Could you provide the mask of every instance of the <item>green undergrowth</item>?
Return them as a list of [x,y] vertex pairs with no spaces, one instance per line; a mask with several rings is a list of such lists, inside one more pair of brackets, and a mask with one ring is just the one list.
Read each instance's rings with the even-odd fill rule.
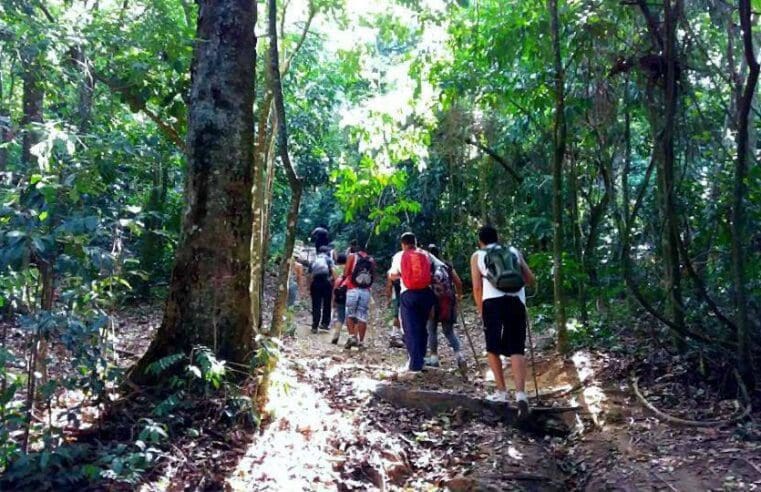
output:
[[249,365],[236,365],[217,359],[209,348],[198,346],[188,354],[173,354],[153,362],[146,370],[163,381],[161,385],[149,388],[132,387],[125,383],[127,394],[118,399],[101,405],[103,413],[89,429],[76,431],[62,426],[32,424],[29,451],[25,453],[15,438],[24,430],[25,420],[19,411],[8,411],[9,395],[22,386],[12,384],[5,386],[0,406],[1,430],[4,444],[0,448],[3,470],[0,480],[0,490],[69,490],[76,487],[114,487],[120,484],[128,489],[155,478],[162,464],[176,459],[177,450],[191,442],[193,449],[227,439],[229,429],[242,430],[248,435],[261,424],[262,382],[274,367],[280,355],[280,345],[276,339],[261,337],[257,340],[257,350]]

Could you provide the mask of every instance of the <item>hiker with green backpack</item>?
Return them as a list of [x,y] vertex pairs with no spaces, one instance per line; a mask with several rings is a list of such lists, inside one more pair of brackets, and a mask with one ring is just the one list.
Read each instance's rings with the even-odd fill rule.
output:
[[482,226],[478,232],[478,241],[479,249],[471,256],[471,272],[474,302],[483,323],[488,362],[495,379],[497,390],[486,398],[494,401],[507,402],[508,398],[505,382],[503,366],[500,356],[509,356],[516,389],[516,400],[519,418],[525,417],[529,411],[528,399],[525,392],[526,362],[524,355],[527,324],[525,285],[533,286],[535,282],[534,275],[521,254],[515,247],[499,244],[497,230],[490,226]]

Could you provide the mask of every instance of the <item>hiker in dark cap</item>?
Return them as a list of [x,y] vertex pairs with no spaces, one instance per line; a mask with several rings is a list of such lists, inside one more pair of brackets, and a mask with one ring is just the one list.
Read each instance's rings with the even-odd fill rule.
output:
[[454,330],[454,326],[457,319],[457,304],[462,298],[463,284],[452,264],[442,259],[439,248],[434,244],[429,244],[427,249],[429,253],[442,262],[435,265],[432,286],[436,299],[433,314],[427,323],[429,356],[425,361],[426,365],[439,367],[438,348],[438,336],[437,329],[440,322],[443,332],[454,352],[457,364],[461,372],[466,373],[466,362],[461,350],[461,344]]

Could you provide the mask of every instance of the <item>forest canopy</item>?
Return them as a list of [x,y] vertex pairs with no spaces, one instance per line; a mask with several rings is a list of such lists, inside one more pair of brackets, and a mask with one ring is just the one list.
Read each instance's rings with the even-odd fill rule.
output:
[[[387,0],[379,1],[1,0],[0,5],[0,347],[0,468],[26,480],[66,443],[67,420],[80,421],[83,407],[105,408],[128,388],[155,384],[181,365],[196,368],[201,376],[170,394],[177,401],[245,385],[221,369],[232,366],[265,388],[283,335],[296,328],[287,296],[294,258],[316,226],[325,226],[342,252],[353,239],[366,246],[385,272],[404,232],[415,231],[422,246],[434,242],[467,282],[479,226],[493,225],[505,241],[521,250],[539,282],[530,303],[536,325],[562,357],[581,347],[647,349],[654,339],[718,387],[735,381],[752,392],[757,384],[761,334],[761,186],[758,90],[759,2],[711,0]],[[163,314],[134,352],[122,344],[125,308],[156,305]],[[119,470],[97,461],[82,474],[129,482],[151,466],[142,450],[131,456]],[[265,390],[234,400],[257,426]],[[156,415],[143,429],[141,442],[159,441],[164,428]],[[35,466],[18,461],[36,455]]]

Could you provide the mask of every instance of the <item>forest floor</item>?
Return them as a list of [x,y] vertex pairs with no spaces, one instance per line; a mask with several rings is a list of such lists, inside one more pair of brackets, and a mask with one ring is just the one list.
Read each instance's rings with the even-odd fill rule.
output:
[[[171,451],[141,485],[140,490],[466,490],[761,490],[761,428],[757,409],[742,423],[701,427],[679,427],[659,421],[633,395],[629,377],[634,372],[640,375],[642,393],[664,412],[690,419],[723,419],[738,412],[736,403],[695,377],[687,363],[654,345],[647,354],[627,350],[626,329],[621,330],[618,351],[580,350],[563,360],[554,353],[549,337],[535,333],[537,382],[542,396],[537,406],[579,406],[580,411],[563,414],[568,433],[553,436],[517,429],[489,413],[481,415],[455,410],[435,415],[389,403],[373,394],[379,384],[390,384],[404,391],[433,390],[481,398],[494,387],[486,367],[477,368],[461,324],[456,327],[469,363],[469,376],[466,382],[457,371],[452,352],[440,333],[441,368],[414,375],[402,372],[407,358],[404,348],[388,348],[391,313],[380,286],[375,287],[365,351],[344,349],[345,328],[338,346],[330,343],[331,334],[310,334],[310,314],[303,299],[293,310],[294,335],[285,339],[281,361],[273,374],[265,424],[253,433],[240,429],[203,432],[201,436],[181,435],[171,443]],[[144,351],[160,318],[160,306],[132,308],[119,316],[118,350],[126,366]],[[109,414],[107,425],[98,435],[131,440],[130,433],[113,430],[133,427],[140,417],[140,398]],[[466,307],[466,322],[478,355],[483,353],[483,338],[471,308]],[[533,375],[529,373],[527,393],[534,396]],[[111,483],[107,489],[131,490]],[[52,356],[64,359],[53,347]]]
[[[271,421],[254,440],[225,483],[231,490],[364,490],[368,489],[537,490],[656,490],[761,489],[761,433],[755,423],[697,428],[674,427],[661,422],[639,404],[631,390],[627,376],[638,362],[600,352],[578,351],[565,362],[556,356],[543,336],[534,341],[537,346],[536,363],[538,385],[543,395],[542,405],[579,405],[583,411],[565,416],[571,433],[560,438],[525,432],[502,423],[492,415],[471,415],[457,411],[431,416],[414,409],[393,406],[373,395],[373,389],[382,382],[410,389],[428,389],[481,397],[494,386],[485,367],[477,369],[461,326],[457,330],[469,359],[470,373],[467,383],[458,373],[451,350],[443,339],[439,342],[442,368],[415,375],[400,373],[406,362],[406,350],[387,346],[391,315],[380,287],[375,289],[366,350],[344,350],[345,330],[338,346],[330,344],[330,334],[310,334],[310,316],[303,302],[295,312],[296,334],[285,342],[285,358],[273,377],[269,409]],[[713,390],[682,384],[678,359],[644,361],[659,378],[643,378],[643,392],[670,411],[692,419],[731,414],[735,408],[729,400],[719,401]],[[466,320],[478,354],[483,350],[483,337],[472,314]],[[529,383],[528,393],[534,395],[533,384]]]

